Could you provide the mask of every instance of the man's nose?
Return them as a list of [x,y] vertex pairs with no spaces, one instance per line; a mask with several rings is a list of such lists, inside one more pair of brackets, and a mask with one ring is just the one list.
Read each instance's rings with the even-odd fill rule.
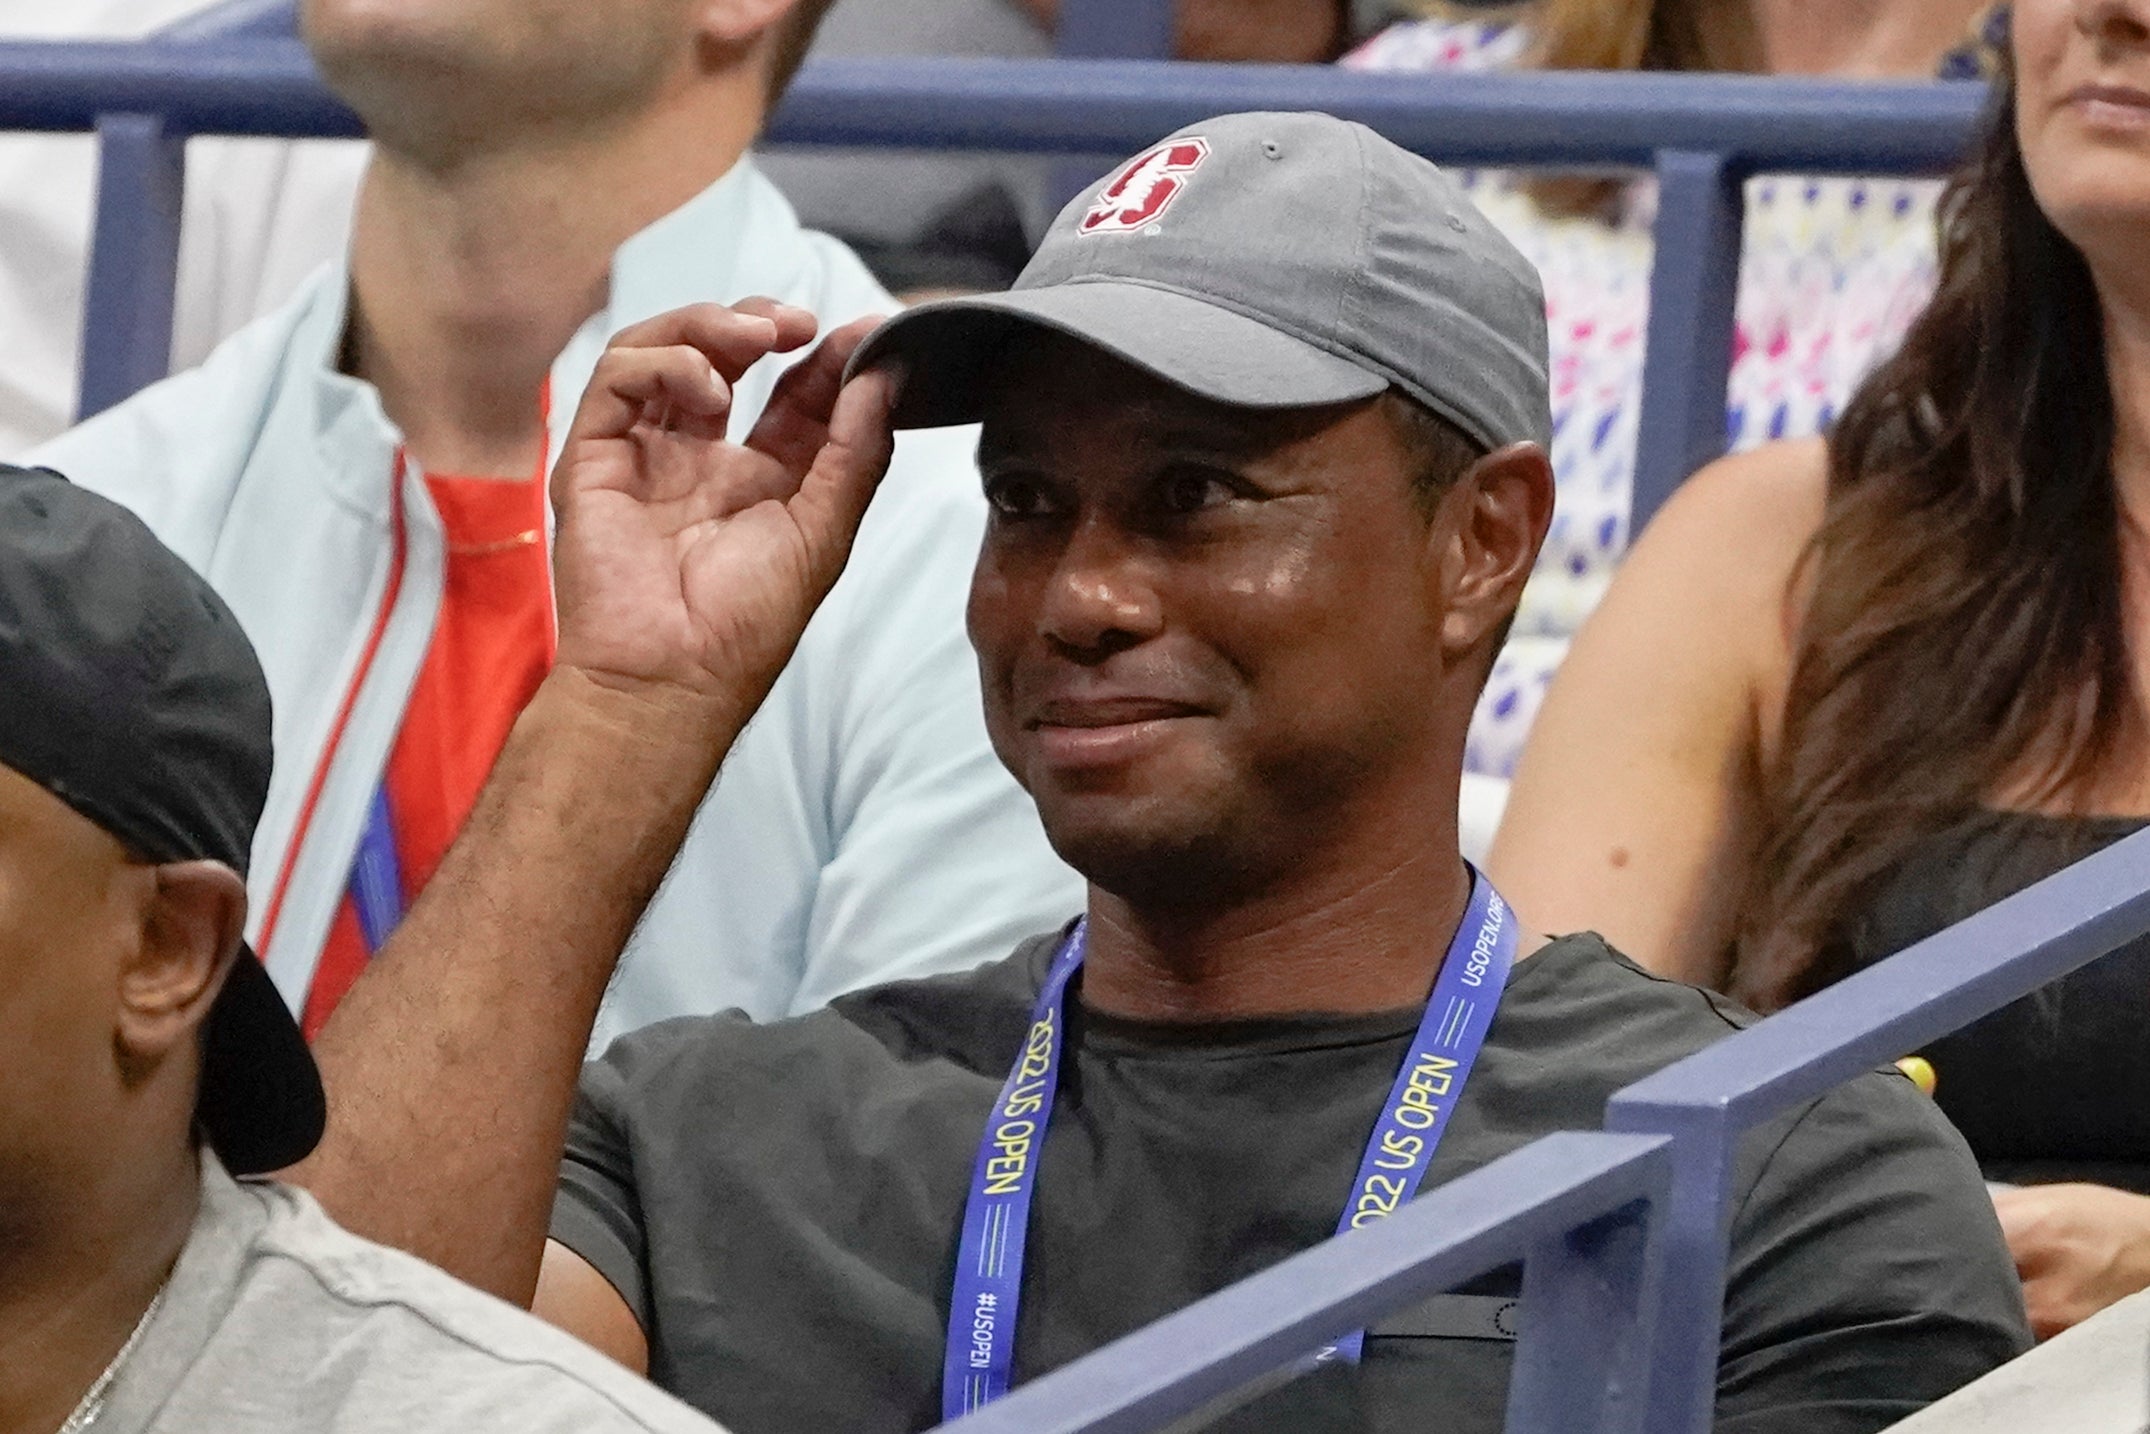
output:
[[1154,637],[1161,628],[1161,609],[1152,568],[1156,559],[1103,515],[1086,515],[1075,524],[1050,578],[1040,616],[1040,632],[1056,647],[1074,658],[1096,660]]

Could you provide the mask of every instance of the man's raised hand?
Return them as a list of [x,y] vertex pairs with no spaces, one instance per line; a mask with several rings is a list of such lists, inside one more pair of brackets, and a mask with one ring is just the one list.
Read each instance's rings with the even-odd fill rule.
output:
[[842,383],[844,365],[876,321],[863,319],[836,331],[781,378],[763,415],[744,443],[727,440],[733,385],[758,360],[811,343],[817,321],[803,310],[755,298],[729,308],[709,303],[668,313],[617,334],[597,366],[554,471],[552,493],[558,524],[555,557],[560,617],[559,663],[605,686],[714,700],[742,723],[784,666],[809,619],[843,568],[861,518],[891,458],[894,379],[879,371]]

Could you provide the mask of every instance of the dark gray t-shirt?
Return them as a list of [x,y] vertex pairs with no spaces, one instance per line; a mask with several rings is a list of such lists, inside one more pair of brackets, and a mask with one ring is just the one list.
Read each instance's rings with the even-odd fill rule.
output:
[[[732,1015],[668,1022],[624,1038],[587,1070],[571,1129],[551,1233],[611,1279],[649,1333],[653,1379],[742,1434],[825,1428],[865,1434],[926,1429],[939,1422],[940,1369],[951,1272],[972,1161],[991,1105],[1018,1049],[1054,940],[1041,937],[982,971],[861,991],[807,1017],[761,1026]],[[1039,1167],[1017,1348],[1018,1380],[1042,1373],[1330,1236],[1366,1140],[1422,1013],[1156,1027],[1090,1014],[1070,1000],[1069,1061]],[[2028,1347],[2019,1291],[1989,1203],[1964,1143],[1908,1082],[1892,1073],[1865,1076],[1754,1133],[1740,1153],[1718,1408],[1721,1434],[1848,1434],[1881,1428]],[[1696,989],[1650,976],[1589,935],[1560,939],[1519,964],[1424,1186],[1433,1188],[1555,1130],[1597,1128],[1610,1093],[1746,1023],[1744,1012]],[[1372,1328],[1363,1365],[1327,1368],[1246,1405],[1219,1428],[1318,1431],[1499,1431],[1513,1347],[1477,1308],[1517,1286],[1513,1269]]]

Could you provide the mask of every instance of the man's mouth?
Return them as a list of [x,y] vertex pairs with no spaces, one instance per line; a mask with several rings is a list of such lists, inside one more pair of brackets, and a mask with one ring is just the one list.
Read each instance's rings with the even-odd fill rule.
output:
[[1120,695],[1046,700],[1035,707],[1026,723],[1038,757],[1046,766],[1068,775],[1085,771],[1100,773],[1120,768],[1149,756],[1183,730],[1183,720],[1209,715],[1201,708],[1178,700],[1146,696]]
[[1140,696],[1112,696],[1080,699],[1058,698],[1038,704],[1026,725],[1035,730],[1049,728],[1074,729],[1104,729],[1202,715],[1201,710],[1191,704],[1171,699]]

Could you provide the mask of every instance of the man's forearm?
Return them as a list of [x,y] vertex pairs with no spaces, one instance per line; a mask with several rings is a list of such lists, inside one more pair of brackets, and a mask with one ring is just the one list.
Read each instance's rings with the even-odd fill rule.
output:
[[338,1221],[361,1235],[411,1251],[501,1297],[527,1305],[536,1281],[575,1084],[601,999],[622,948],[677,852],[702,797],[744,718],[683,696],[621,691],[564,668],[550,676],[519,720],[464,831],[404,923],[335,1012],[315,1047],[330,1101],[328,1131],[317,1152],[288,1176],[313,1191]]

